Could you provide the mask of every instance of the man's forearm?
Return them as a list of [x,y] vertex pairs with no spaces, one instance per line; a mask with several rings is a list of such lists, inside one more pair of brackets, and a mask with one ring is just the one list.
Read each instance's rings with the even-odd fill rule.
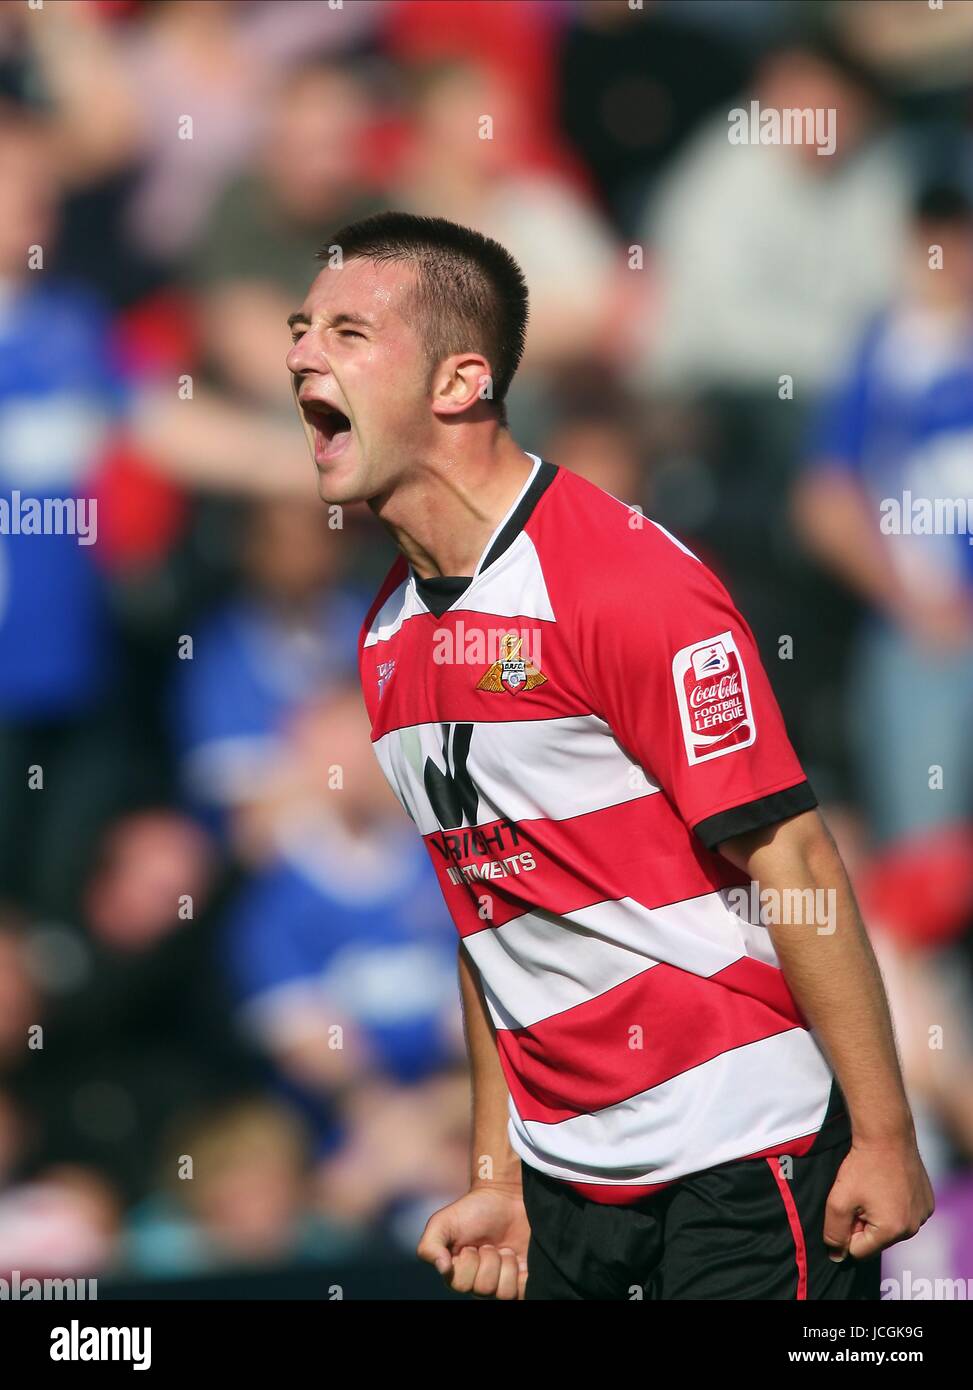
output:
[[[747,856],[746,868],[761,890],[774,889],[771,901],[786,902],[786,890],[812,890],[821,902],[818,890],[833,891],[829,921],[772,923],[768,928],[785,978],[798,1005],[827,1054],[849,1108],[854,1138],[860,1142],[879,1142],[912,1136],[913,1122],[904,1089],[884,985],[839,854],[815,812],[778,828]],[[793,829],[798,820],[805,823],[797,834]]]
[[464,947],[460,943],[458,958],[465,1033],[470,1066],[472,1099],[471,1186],[490,1184],[519,1186],[521,1182],[521,1163],[508,1140],[509,1092],[500,1062],[495,1036],[477,971]]

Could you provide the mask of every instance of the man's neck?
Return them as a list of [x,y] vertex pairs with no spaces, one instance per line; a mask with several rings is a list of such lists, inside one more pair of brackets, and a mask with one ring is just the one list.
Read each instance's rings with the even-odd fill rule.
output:
[[534,465],[530,457],[514,442],[506,430],[500,430],[489,439],[464,448],[461,457],[455,451],[427,460],[389,494],[372,502],[373,509],[393,538],[398,547],[420,578],[472,575],[490,539],[524,487]]

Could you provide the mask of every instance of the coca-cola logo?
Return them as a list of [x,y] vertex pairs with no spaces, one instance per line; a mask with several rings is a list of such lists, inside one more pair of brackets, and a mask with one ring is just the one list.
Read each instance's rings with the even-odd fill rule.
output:
[[695,686],[690,695],[690,704],[692,708],[696,709],[705,704],[739,695],[740,689],[738,673],[723,675],[719,682],[705,686]]
[[732,632],[728,630],[678,650],[673,659],[672,668],[687,759],[691,766],[750,746],[757,737],[746,671]]

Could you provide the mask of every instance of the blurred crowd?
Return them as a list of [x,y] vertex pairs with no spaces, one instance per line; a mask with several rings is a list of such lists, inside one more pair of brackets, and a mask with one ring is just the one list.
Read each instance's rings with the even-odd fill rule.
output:
[[[754,629],[798,751],[855,881],[889,987],[908,1084],[940,1210],[896,1262],[936,1276],[973,1276],[973,558],[968,534],[890,534],[879,524],[884,498],[973,498],[973,3],[612,0],[54,0],[36,9],[12,0],[0,9],[0,517],[27,499],[93,499],[96,534],[0,529],[0,1271],[154,1279],[411,1249],[428,1213],[466,1185],[468,1101],[452,929],[421,845],[378,772],[356,683],[357,628],[392,551],[364,508],[333,512],[319,502],[285,367],[288,314],[301,305],[329,229],[384,206],[446,216],[499,238],[524,266],[533,302],[526,356],[508,405],[516,439],[662,521],[720,574]],[[749,105],[834,111],[836,147],[730,143],[727,113]]]

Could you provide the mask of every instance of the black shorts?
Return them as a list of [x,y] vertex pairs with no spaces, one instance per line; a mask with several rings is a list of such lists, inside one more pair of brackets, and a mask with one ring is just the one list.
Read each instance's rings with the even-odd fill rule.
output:
[[683,1179],[629,1206],[611,1206],[591,1201],[567,1185],[523,1164],[524,1199],[531,1228],[526,1299],[582,1299],[605,1300],[655,1299],[752,1300],[879,1300],[881,1257],[831,1262],[823,1237],[825,1207],[835,1176],[850,1144],[846,1141],[792,1159],[792,1177],[784,1179],[778,1158],[751,1159],[723,1164]]

